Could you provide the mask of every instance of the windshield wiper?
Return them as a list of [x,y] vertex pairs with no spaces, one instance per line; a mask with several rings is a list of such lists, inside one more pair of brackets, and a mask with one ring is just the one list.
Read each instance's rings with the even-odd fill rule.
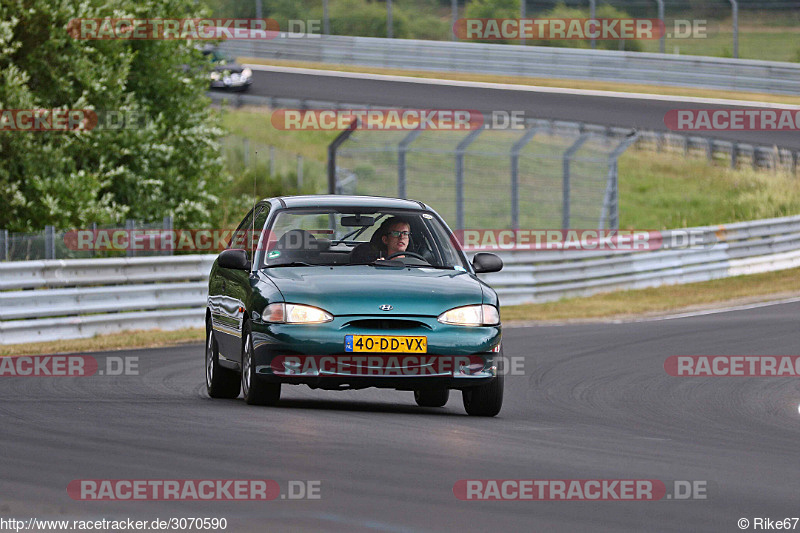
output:
[[269,265],[264,266],[263,268],[285,267],[306,266],[325,266],[323,265],[317,265],[298,261],[294,261],[296,262],[281,263]]
[[405,264],[406,267],[413,267],[426,268],[441,269],[454,270],[455,267],[451,266],[434,265],[426,264]]

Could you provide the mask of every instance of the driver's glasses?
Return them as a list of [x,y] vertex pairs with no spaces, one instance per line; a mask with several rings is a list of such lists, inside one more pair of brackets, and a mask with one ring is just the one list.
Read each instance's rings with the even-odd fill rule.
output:
[[394,230],[396,231],[389,231],[388,234],[389,235],[396,238],[405,237],[410,237],[412,232],[408,231],[398,231]]

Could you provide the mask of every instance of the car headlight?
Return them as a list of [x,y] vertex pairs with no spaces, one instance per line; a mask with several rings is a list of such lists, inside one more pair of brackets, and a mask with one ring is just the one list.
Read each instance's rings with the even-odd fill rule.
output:
[[267,306],[264,310],[262,320],[266,322],[293,324],[315,324],[329,322],[333,320],[333,316],[324,310],[315,307],[297,304],[281,303],[274,303]]
[[241,74],[243,78],[250,78],[252,75],[252,70],[249,68],[244,68]]
[[212,71],[210,74],[210,79],[214,81],[218,81],[220,78],[220,73],[215,71]]
[[491,305],[472,305],[454,308],[443,313],[438,317],[438,321],[445,324],[467,326],[491,326],[500,324],[500,318],[498,309]]

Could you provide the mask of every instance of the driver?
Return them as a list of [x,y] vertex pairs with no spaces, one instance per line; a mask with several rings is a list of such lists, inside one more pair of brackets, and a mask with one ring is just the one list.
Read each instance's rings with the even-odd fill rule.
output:
[[[394,254],[406,251],[409,243],[411,233],[409,223],[397,217],[393,217],[386,222],[384,232],[381,239],[386,248],[385,257],[390,257]],[[395,258],[404,258],[404,255],[400,255]]]

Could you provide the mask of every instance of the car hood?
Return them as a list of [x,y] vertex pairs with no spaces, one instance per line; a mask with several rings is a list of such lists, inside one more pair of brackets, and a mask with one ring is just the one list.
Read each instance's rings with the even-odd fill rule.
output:
[[[375,315],[379,316],[406,315],[436,316],[453,307],[482,303],[482,290],[479,281],[468,273],[462,271],[418,268],[406,268],[398,269],[361,265],[331,267],[282,267],[262,270],[261,274],[268,277],[279,289],[287,302],[305,304],[321,308],[337,316],[352,315]],[[378,306],[391,305],[392,310],[382,311]]]

